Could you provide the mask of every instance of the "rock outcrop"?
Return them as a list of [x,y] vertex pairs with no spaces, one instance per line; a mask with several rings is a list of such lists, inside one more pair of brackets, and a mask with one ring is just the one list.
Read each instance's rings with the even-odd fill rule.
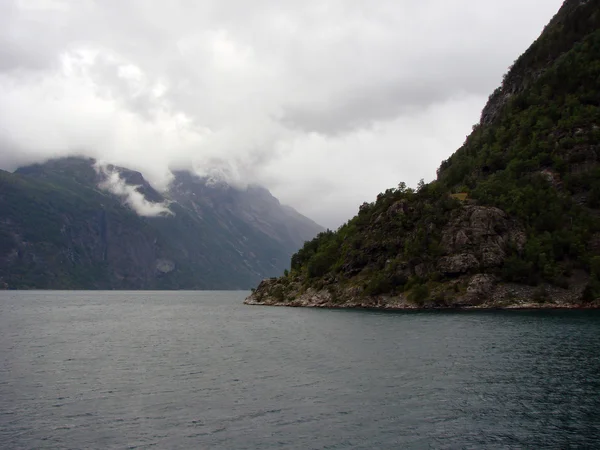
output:
[[[600,299],[590,302],[582,300],[582,293],[588,278],[575,276],[572,285],[567,289],[545,284],[536,287],[512,283],[499,282],[497,278],[489,274],[477,274],[458,278],[448,285],[442,287],[424,302],[411,299],[410,292],[393,295],[364,295],[361,289],[345,286],[334,285],[319,289],[304,286],[300,279],[275,278],[263,280],[255,290],[243,302],[248,305],[327,308],[358,308],[392,310],[439,309],[569,309],[577,308],[592,309],[600,309]],[[445,294],[441,302],[439,294]]]
[[506,214],[500,208],[479,206],[467,206],[457,211],[455,216],[442,231],[442,239],[441,244],[446,255],[441,258],[437,265],[439,271],[447,275],[454,275],[467,273],[476,270],[493,268],[502,266],[510,250],[522,251],[526,241],[525,231],[516,223],[510,220]]
[[335,232],[321,233],[293,255],[290,275],[263,282],[247,300],[248,304],[328,307],[425,308],[599,307],[600,303],[600,130],[598,123],[600,112],[598,80],[600,76],[600,0],[567,0],[537,40],[513,65],[482,111],[481,119],[461,147],[439,166],[436,181],[410,189],[403,183],[378,195],[376,201],[361,205],[357,215]]
[[[589,4],[596,2],[592,0],[566,0],[560,10],[547,26],[544,33],[532,45],[528,51],[516,60],[504,78],[502,84],[490,97],[481,114],[481,125],[490,125],[498,118],[505,107],[513,97],[524,91],[536,81],[551,64],[555,60],[568,50],[578,41],[594,30],[595,21],[584,20],[594,6]],[[565,24],[578,23],[571,33],[564,33],[561,28]],[[551,39],[554,45],[548,46],[545,41]],[[580,8],[586,4],[588,8]]]

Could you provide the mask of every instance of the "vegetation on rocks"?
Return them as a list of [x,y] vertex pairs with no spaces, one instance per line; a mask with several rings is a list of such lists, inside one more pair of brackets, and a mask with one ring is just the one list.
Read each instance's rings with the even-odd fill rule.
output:
[[[536,42],[514,64],[483,110],[481,122],[475,126],[462,147],[440,165],[436,181],[411,189],[404,184],[380,194],[374,202],[361,205],[357,215],[335,231],[328,230],[307,243],[292,257],[290,273],[282,279],[261,286],[249,299],[249,303],[261,303],[260,298],[270,299],[270,288],[292,282],[297,286],[288,296],[289,302],[311,291],[322,300],[325,292],[337,292],[336,298],[348,305],[388,305],[400,299],[403,304],[438,306],[477,305],[494,298],[497,306],[513,302],[515,293],[523,300],[544,303],[553,298],[565,304],[592,304],[600,295],[600,1],[567,0]],[[325,303],[331,306],[336,304],[329,298]]]

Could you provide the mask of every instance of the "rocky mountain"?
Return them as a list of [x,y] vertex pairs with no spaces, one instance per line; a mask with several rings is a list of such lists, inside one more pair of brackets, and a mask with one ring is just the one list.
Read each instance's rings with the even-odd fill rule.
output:
[[600,306],[600,0],[567,0],[533,45],[517,59],[483,110],[481,119],[461,148],[439,166],[437,180],[410,190],[404,183],[379,195],[375,202],[362,204],[357,215],[335,232],[322,232],[292,257],[290,275],[263,281],[245,302],[252,304],[307,306],[404,308],[431,307],[547,307]]
[[12,173],[0,170],[0,285],[6,288],[73,289],[246,289],[265,277],[281,274],[288,266],[291,254],[320,231],[321,227],[289,207],[282,205],[264,188],[252,186],[243,189],[178,171],[168,192],[159,194],[138,172],[115,166],[99,166],[94,160],[79,158],[64,158],[21,168]]

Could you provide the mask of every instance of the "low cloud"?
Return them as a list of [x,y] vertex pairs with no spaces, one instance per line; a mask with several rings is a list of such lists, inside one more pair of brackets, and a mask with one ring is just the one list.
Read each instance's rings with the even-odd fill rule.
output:
[[101,163],[96,163],[95,168],[97,172],[105,175],[105,180],[99,184],[99,188],[107,191],[121,198],[123,202],[133,209],[138,215],[146,217],[167,216],[173,214],[168,207],[168,202],[159,203],[149,202],[139,190],[139,186],[133,186],[126,184],[117,171],[110,171],[107,166]]
[[371,3],[331,0],[261,1],[223,0],[153,2],[38,0],[1,0],[0,5],[0,168],[12,170],[20,165],[60,156],[83,155],[140,171],[157,190],[167,189],[172,170],[185,169],[204,175],[224,178],[240,187],[252,182],[266,186],[281,200],[325,226],[335,228],[356,213],[358,205],[402,181],[414,186],[420,178],[433,179],[438,164],[460,146],[478,118],[489,94],[498,86],[507,67],[530,45],[561,4],[563,0],[383,0]]

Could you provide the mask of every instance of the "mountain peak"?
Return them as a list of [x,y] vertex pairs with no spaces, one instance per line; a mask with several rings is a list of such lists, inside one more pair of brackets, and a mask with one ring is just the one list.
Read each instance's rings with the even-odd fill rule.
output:
[[21,168],[13,173],[0,171],[0,180],[3,189],[0,201],[3,219],[0,223],[0,285],[16,288],[65,289],[229,289],[248,288],[264,277],[279,275],[287,266],[291,254],[323,228],[289,208],[285,208],[264,189],[236,189],[220,180],[218,184],[187,172],[176,172],[172,188],[164,196],[153,189],[140,172],[117,166],[80,158],[63,158]]

